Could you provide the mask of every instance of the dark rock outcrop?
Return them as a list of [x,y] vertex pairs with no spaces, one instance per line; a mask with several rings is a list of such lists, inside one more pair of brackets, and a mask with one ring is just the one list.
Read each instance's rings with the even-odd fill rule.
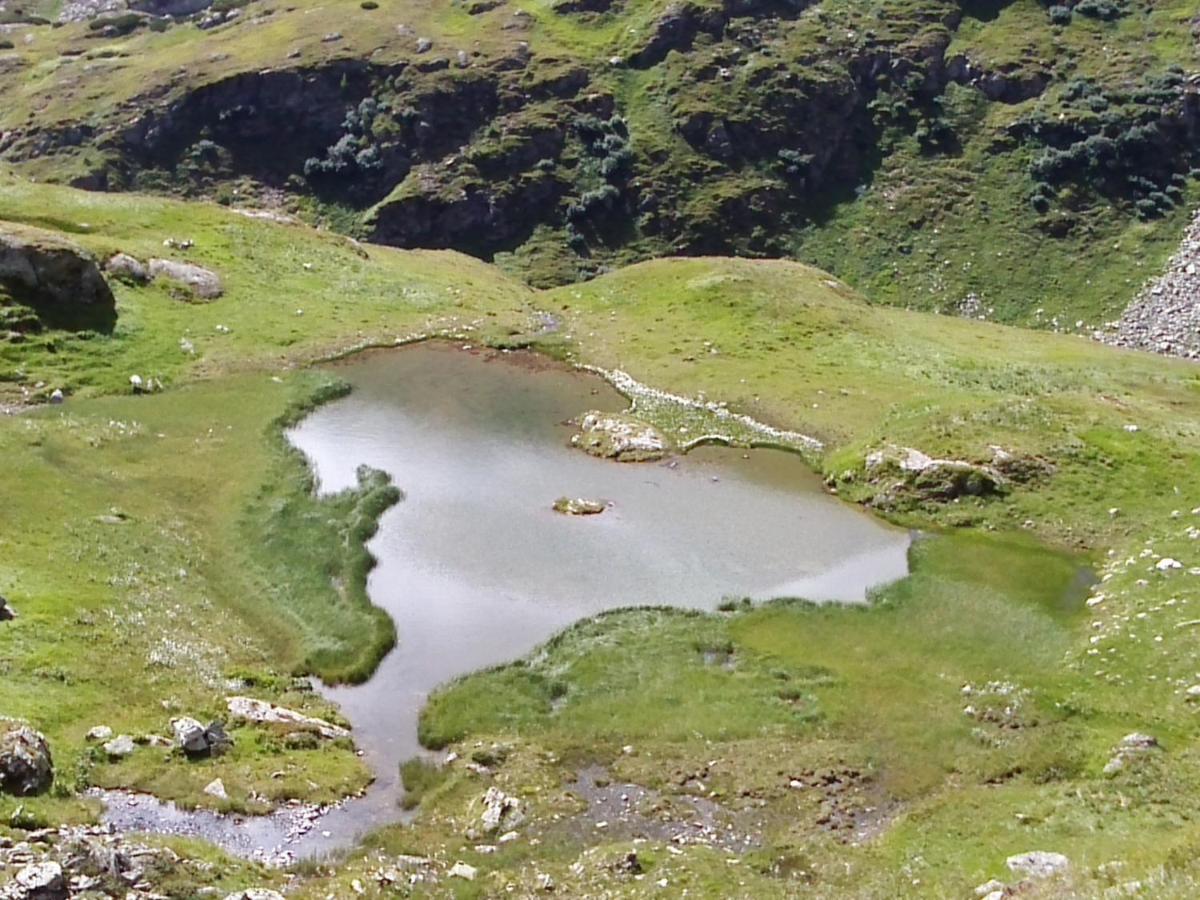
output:
[[94,257],[86,250],[57,236],[31,229],[13,227],[0,229],[0,309],[5,306],[1,295],[7,294],[14,303],[31,310],[36,321],[27,319],[22,324],[34,331],[39,326],[77,330],[111,331],[116,321],[115,299]]
[[441,184],[437,170],[430,166],[410,175],[409,189],[403,189],[376,208],[369,221],[372,240],[401,247],[455,248],[485,256],[516,245],[529,236],[538,221],[529,211],[554,206],[562,193],[562,186],[548,173],[530,172],[508,183],[493,184],[482,180],[472,180],[465,184]]
[[0,723],[0,792],[18,796],[31,796],[45,792],[51,786],[54,776],[53,762],[49,746],[44,736],[28,726],[10,722]]

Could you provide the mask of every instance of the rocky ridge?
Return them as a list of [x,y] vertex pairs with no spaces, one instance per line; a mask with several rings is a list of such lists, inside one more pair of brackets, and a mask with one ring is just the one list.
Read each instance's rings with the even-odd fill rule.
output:
[[[213,881],[214,869],[208,862],[184,857],[168,848],[154,847],[127,839],[105,826],[65,826],[57,829],[45,829],[26,833],[21,841],[0,837],[0,872],[13,872],[13,878],[0,886],[0,900],[65,900],[76,897],[145,900],[164,897],[164,882],[184,870],[197,886]],[[250,889],[230,897],[272,900],[281,895],[265,889]],[[221,892],[211,888],[201,888],[197,896],[221,896]]]

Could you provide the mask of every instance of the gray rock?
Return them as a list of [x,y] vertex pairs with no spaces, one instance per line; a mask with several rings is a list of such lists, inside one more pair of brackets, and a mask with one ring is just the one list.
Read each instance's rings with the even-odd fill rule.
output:
[[346,729],[321,719],[308,716],[293,710],[253,698],[242,696],[232,696],[227,698],[227,708],[232,718],[262,724],[281,726],[291,731],[308,731],[327,739],[347,738],[351,733]]
[[1125,769],[1127,765],[1148,754],[1161,749],[1157,739],[1150,735],[1142,733],[1134,732],[1125,736],[1114,749],[1114,754],[1103,768],[1103,774],[1112,776]]
[[151,276],[143,263],[131,255],[122,252],[114,255],[107,262],[105,267],[107,272],[121,280],[136,284],[145,284],[149,282]]
[[506,830],[513,827],[525,818],[518,798],[506,794],[498,788],[490,786],[483,798],[484,810],[481,817],[484,832],[490,834],[500,831],[502,825]]
[[155,279],[162,278],[172,282],[191,293],[194,297],[205,300],[211,300],[220,297],[224,291],[221,279],[215,272],[196,265],[169,260],[151,259],[149,263],[149,276]]
[[11,621],[17,617],[17,613],[3,596],[0,596],[0,621]]
[[104,744],[104,751],[109,758],[115,760],[127,757],[133,754],[136,749],[136,744],[131,736],[123,734],[109,741]]
[[452,878],[458,878],[470,881],[474,881],[478,872],[477,868],[458,860],[450,869],[448,875]]
[[203,789],[203,793],[220,800],[228,800],[228,794],[221,778],[216,778]]
[[1045,851],[1031,851],[1006,858],[1006,864],[1011,871],[1020,875],[1031,878],[1040,879],[1048,878],[1066,871],[1070,866],[1069,859],[1060,853]]
[[112,727],[101,725],[91,728],[86,736],[86,740],[93,743],[100,742],[105,742],[111,740],[114,733]]
[[234,742],[226,732],[224,723],[218,720],[213,720],[204,731],[204,738],[210,753],[220,755],[226,752],[233,746]]
[[179,18],[195,15],[211,7],[213,0],[131,0],[128,6],[132,9],[142,11],[158,16],[167,16]]
[[891,494],[909,493],[921,499],[950,500],[963,496],[985,496],[1004,492],[1008,485],[1007,480],[995,467],[962,460],[933,458],[914,448],[891,446],[870,452],[865,459],[866,475],[874,482],[892,480]]
[[43,735],[27,726],[7,723],[7,730],[0,734],[0,792],[21,796],[28,796],[42,793],[50,787],[54,776],[53,763],[48,743]]
[[227,895],[226,900],[285,900],[284,896],[273,890],[260,888],[252,888]]
[[88,251],[55,235],[30,229],[0,233],[0,284],[18,301],[32,308],[49,327],[111,331],[116,319],[115,299],[94,258]]
[[46,861],[27,865],[18,871],[15,881],[23,893],[15,895],[23,900],[58,900],[69,897],[66,880],[61,866],[57,862]]
[[172,720],[171,724],[176,744],[183,749],[186,754],[193,756],[205,755],[210,750],[204,726],[198,721],[189,717],[181,717]]

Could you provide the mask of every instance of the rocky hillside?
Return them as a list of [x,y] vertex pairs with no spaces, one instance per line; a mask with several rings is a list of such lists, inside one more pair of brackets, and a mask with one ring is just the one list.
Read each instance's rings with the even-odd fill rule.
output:
[[1197,192],[1192,176],[1200,124],[1196,11],[1186,0],[1086,0],[1050,6],[1031,0],[822,0],[565,0],[546,6],[491,0],[445,5],[303,0],[285,8],[261,1],[15,3],[7,0],[0,39],[0,155],[31,175],[100,190],[153,190],[289,210],[384,244],[466,250],[542,286],[576,281],[622,263],[671,254],[784,255],[818,263],[881,301],[1085,333],[1116,316],[1177,243]]

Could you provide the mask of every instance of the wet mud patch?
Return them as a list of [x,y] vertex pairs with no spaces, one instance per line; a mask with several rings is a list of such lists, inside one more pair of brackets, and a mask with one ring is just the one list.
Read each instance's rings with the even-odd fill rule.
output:
[[854,845],[868,841],[882,833],[898,812],[900,806],[889,798],[869,774],[856,767],[844,765],[818,769],[803,769],[788,776],[788,786],[790,790],[804,793],[808,800],[817,802],[817,812],[814,824],[842,843]]
[[708,798],[665,794],[634,783],[613,781],[607,770],[599,766],[589,766],[579,771],[575,779],[565,789],[585,804],[583,812],[546,827],[543,832],[547,836],[564,837],[585,843],[644,840],[682,846],[707,846],[740,855],[758,849],[763,842],[761,821],[756,813],[749,811],[734,811]]

